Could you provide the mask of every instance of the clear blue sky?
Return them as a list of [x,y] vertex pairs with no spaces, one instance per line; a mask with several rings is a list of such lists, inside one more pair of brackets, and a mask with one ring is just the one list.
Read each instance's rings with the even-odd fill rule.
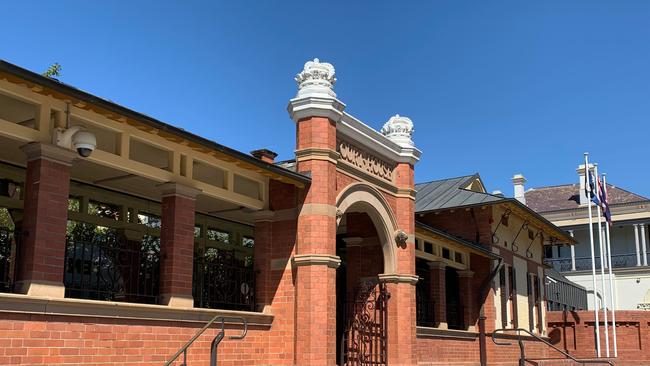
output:
[[316,57],[335,64],[338,80],[336,90],[348,112],[377,129],[395,112],[412,118],[416,127],[414,139],[424,154],[416,169],[417,182],[480,172],[489,190],[500,189],[512,196],[510,176],[521,171],[529,180],[527,187],[577,182],[576,168],[587,150],[613,183],[650,197],[649,141],[650,121],[650,1],[470,1],[451,0],[399,2],[357,1],[286,1],[178,2],[5,1],[0,29],[0,58],[40,73],[55,61],[63,65],[62,81],[242,151],[265,147],[277,151],[282,159],[292,158],[294,145],[294,126],[285,109],[296,88],[293,78],[307,60]]

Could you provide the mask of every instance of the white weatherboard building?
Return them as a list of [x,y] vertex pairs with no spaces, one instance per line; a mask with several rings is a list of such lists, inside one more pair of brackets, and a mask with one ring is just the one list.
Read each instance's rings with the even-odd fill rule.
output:
[[[613,223],[610,229],[611,243],[612,271],[616,296],[616,310],[650,309],[650,245],[648,224],[650,223],[650,199],[628,191],[608,183],[607,186]],[[547,246],[545,254],[546,262],[570,280],[586,288],[590,294],[593,290],[591,255],[589,235],[589,224],[587,204],[588,199],[585,194],[584,165],[577,168],[578,175],[576,183],[562,185],[525,189],[525,178],[519,174],[513,177],[515,197],[559,227],[566,230],[577,240],[578,244],[570,246],[563,245]],[[597,296],[601,299],[600,256],[596,211],[593,210],[594,223],[593,227],[594,233],[597,277]],[[593,296],[588,296],[589,309],[594,309]],[[603,238],[606,225],[603,218]],[[605,266],[605,277],[609,272]]]

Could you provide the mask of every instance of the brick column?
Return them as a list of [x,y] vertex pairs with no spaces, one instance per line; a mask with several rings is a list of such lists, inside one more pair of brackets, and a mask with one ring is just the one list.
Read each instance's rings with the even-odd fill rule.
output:
[[439,261],[435,261],[433,262],[429,262],[430,272],[430,281],[432,302],[434,302],[433,307],[434,321],[437,327],[441,329],[447,329],[446,308],[446,302],[445,269],[446,267],[444,263]]
[[398,189],[395,212],[398,229],[402,231],[407,235],[406,243],[397,243],[397,272],[394,276],[381,274],[379,278],[389,283],[388,289],[391,296],[388,305],[389,310],[388,329],[388,357],[390,365],[413,365],[417,363],[416,350],[416,306],[415,285],[419,279],[415,273],[415,219],[414,206],[415,202],[414,179],[414,172],[413,165],[406,163],[398,163],[395,169],[395,184]]
[[297,222],[296,254],[293,259],[293,264],[296,271],[296,365],[336,365],[336,269],[341,261],[336,255],[336,131],[335,122],[326,117],[309,117],[297,121],[297,145],[296,156],[298,163],[298,171],[311,173],[312,181],[304,199]]
[[193,307],[192,285],[194,246],[195,209],[195,199],[200,190],[172,182],[168,182],[159,186],[162,194],[161,244],[160,283],[160,304],[177,307]]
[[24,217],[21,228],[23,234],[20,248],[16,288],[17,292],[35,296],[64,297],[65,290],[63,282],[69,188],[71,162],[78,156],[75,152],[39,142],[33,142],[21,147],[27,158],[27,167],[25,183]]
[[466,270],[462,271],[458,271],[460,291],[461,297],[461,303],[463,307],[463,317],[465,328],[471,331],[475,324],[474,313],[474,304],[476,297],[475,293],[474,293],[472,284],[473,280],[474,272],[470,270]]

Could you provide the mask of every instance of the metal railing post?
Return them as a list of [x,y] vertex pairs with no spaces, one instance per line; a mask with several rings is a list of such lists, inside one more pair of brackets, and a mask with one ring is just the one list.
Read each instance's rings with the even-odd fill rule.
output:
[[[520,349],[520,355],[519,366],[525,366],[526,361],[523,341],[521,337],[521,332],[525,333],[536,340],[545,344],[569,359],[580,364],[607,364],[611,366],[615,366],[611,361],[603,360],[593,360],[577,359],[571,355],[538,336],[523,328],[513,328],[509,329],[503,328],[501,329],[497,329],[492,332],[492,342],[497,345],[507,346],[512,345],[512,343],[504,342],[498,342],[496,337],[499,332],[504,333],[507,331],[514,331],[518,341]],[[545,360],[549,360],[549,358],[545,358]]]
[[221,320],[221,331],[216,335],[211,344],[211,366],[216,366],[216,350],[219,344],[225,335],[225,321],[235,321],[243,323],[243,329],[241,334],[236,336],[230,336],[229,339],[243,339],[247,335],[248,325],[247,320],[242,317],[226,317],[219,315],[217,315],[210,320],[205,326],[195,333],[195,335],[175,354],[163,365],[168,366],[170,365],[183,353],[183,366],[187,366],[186,356],[187,358],[187,349],[216,321]]

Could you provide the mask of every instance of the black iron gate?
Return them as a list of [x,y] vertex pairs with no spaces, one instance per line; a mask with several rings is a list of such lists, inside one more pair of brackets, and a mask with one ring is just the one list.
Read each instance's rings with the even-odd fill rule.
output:
[[342,341],[343,345],[340,364],[348,366],[380,366],[387,365],[387,304],[390,296],[384,283],[380,283],[376,280],[369,280],[361,283],[352,302],[348,303],[346,314],[346,327]]

